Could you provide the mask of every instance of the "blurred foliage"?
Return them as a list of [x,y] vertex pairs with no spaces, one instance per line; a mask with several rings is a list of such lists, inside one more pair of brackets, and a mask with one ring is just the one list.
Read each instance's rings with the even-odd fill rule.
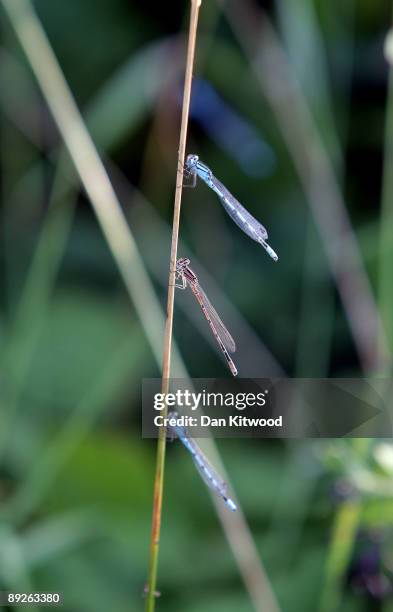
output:
[[[2,179],[0,357],[0,589],[63,591],[66,611],[141,610],[148,555],[155,443],[140,439],[141,378],[158,375],[159,370],[83,191],[75,191],[69,167],[57,174],[62,157],[60,137],[2,10],[3,37],[0,52],[2,129],[1,156]],[[215,279],[248,334],[246,347],[239,338],[238,364],[242,376],[270,373],[262,340],[289,376],[360,376],[358,356],[326,260],[325,252],[274,115],[257,85],[251,68],[218,7],[212,2],[202,8],[196,74],[209,87],[210,104],[218,104],[216,115],[208,114],[204,97],[193,110],[188,144],[269,229],[270,240],[281,257],[277,267],[230,222],[204,184],[184,195],[181,241],[201,269]],[[390,441],[370,441],[364,446],[352,440],[285,443],[269,441],[230,440],[219,445],[283,612],[393,610],[392,585],[393,450]],[[62,3],[40,0],[34,4],[97,146],[109,170],[160,298],[164,305],[183,63],[182,32],[188,19],[184,3],[71,0]],[[392,9],[384,0],[332,3],[315,0],[260,2],[272,18],[339,178],[372,288],[377,289],[379,213],[387,75],[382,49]],[[169,448],[159,575],[159,609],[186,612],[248,612],[252,608],[207,494],[184,450],[176,444]],[[225,368],[208,337],[199,334],[202,318],[192,301],[180,294],[175,312],[175,335],[192,376],[225,376]],[[339,528],[349,516],[355,517],[353,543],[349,527],[343,537]],[[254,152],[270,152],[259,172]],[[220,126],[220,103],[227,120]],[[251,138],[256,148],[244,151]]]

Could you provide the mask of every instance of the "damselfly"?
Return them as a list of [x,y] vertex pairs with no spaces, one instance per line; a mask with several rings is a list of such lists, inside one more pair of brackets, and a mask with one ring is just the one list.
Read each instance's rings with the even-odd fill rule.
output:
[[237,506],[232,499],[228,497],[227,486],[224,480],[218,474],[195,441],[190,436],[187,430],[178,423],[178,414],[175,412],[170,412],[168,415],[169,422],[168,429],[176,435],[190,453],[197,469],[207,486],[221,497],[232,512],[237,510]]
[[181,284],[177,283],[175,286],[182,289],[186,289],[187,285],[190,287],[195,297],[200,305],[214,335],[231,371],[234,377],[237,375],[237,369],[228,352],[235,352],[236,348],[235,342],[201,287],[195,274],[189,266],[190,260],[185,258],[181,258],[177,261],[176,268],[176,276],[177,280],[181,280]]
[[225,187],[213,174],[209,167],[200,161],[198,156],[194,154],[187,155],[185,166],[185,175],[192,177],[192,183],[187,186],[196,187],[197,175],[217,194],[222,204],[226,211],[235,223],[251,238],[263,246],[273,260],[277,261],[278,257],[274,250],[267,243],[268,234],[266,228],[251,215]]

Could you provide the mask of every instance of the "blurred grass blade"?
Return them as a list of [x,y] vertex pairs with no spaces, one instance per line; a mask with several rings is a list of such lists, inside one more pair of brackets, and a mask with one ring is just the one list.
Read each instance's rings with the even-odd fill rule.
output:
[[89,106],[86,116],[86,123],[98,146],[102,148],[107,152],[119,145],[125,138],[129,138],[130,130],[141,123],[154,102],[168,83],[173,81],[179,70],[179,56],[176,52],[176,46],[171,39],[152,43],[133,55],[104,85]]
[[[10,332],[0,360],[15,373],[21,365],[21,360],[28,359],[35,343],[32,337],[39,332],[39,320],[43,320],[46,314],[50,296],[72,221],[75,201],[64,198],[64,181],[57,175],[54,180],[48,212],[47,212],[21,296],[14,314]],[[36,165],[33,170],[38,170]]]
[[[383,176],[382,201],[380,224],[379,281],[379,301],[388,343],[391,351],[393,351],[393,276],[392,272],[393,250],[393,134],[393,68],[390,66],[389,73],[388,94],[387,99],[385,127],[385,142]],[[381,335],[380,341],[383,345],[384,339]]]
[[[285,45],[288,51],[288,60],[295,73],[333,163],[336,173],[340,178],[343,174],[343,152],[334,118],[333,98],[324,40],[313,0],[287,1],[278,0],[278,13]],[[297,337],[296,376],[327,376],[331,355],[335,309],[334,288],[330,283],[324,288],[315,291],[315,272],[317,268],[323,269],[326,264],[324,258],[319,256],[318,241],[313,220],[309,219],[307,223],[302,282],[302,298]],[[342,58],[343,70],[346,76],[339,84],[344,88],[341,105],[348,114],[350,106],[350,86],[352,74],[353,16],[352,0],[344,7],[340,7],[340,15],[336,17],[336,11],[331,11],[331,19],[338,22],[343,10],[347,20],[339,26],[347,33],[345,40],[349,39],[347,53]],[[324,324],[313,323],[313,318],[323,317]],[[343,141],[348,134],[341,124],[340,134],[344,133]]]
[[[312,219],[307,220],[302,281],[302,288],[298,325],[295,371],[295,376],[300,378],[305,377],[324,377],[328,375],[330,362],[334,328],[335,306],[334,286],[330,283],[315,290],[315,279],[319,266],[322,270],[322,265],[319,261],[317,243],[318,238]],[[318,324],[323,315],[323,325]]]
[[[118,200],[92,141],[87,131],[44,32],[28,0],[1,0],[4,6],[40,85],[79,175],[88,195],[135,307],[151,346],[157,363],[161,363],[161,358],[164,321],[161,309],[136,247],[134,239],[127,225]],[[179,371],[185,373],[178,354],[175,348],[173,357]]]
[[[36,145],[42,144],[43,135],[40,129],[40,123],[39,119],[40,111],[40,104],[39,95],[30,72],[27,69],[16,57],[5,48],[1,46],[0,51],[0,74],[3,83],[7,83],[7,87],[0,88],[0,100],[3,114],[21,131],[21,133]],[[29,112],[26,112],[26,101],[28,105]]]
[[358,499],[353,501],[347,501],[342,504],[335,516],[332,534],[328,550],[327,564],[324,584],[322,590],[319,612],[331,612],[339,609],[344,578],[350,562],[360,518],[361,508],[361,503]]
[[230,1],[224,5],[228,19],[252,67],[263,94],[268,100],[277,118],[277,123],[293,160],[320,234],[351,330],[354,341],[364,370],[370,372],[380,371],[390,360],[389,348],[383,341],[378,345],[377,337],[383,338],[380,316],[368,278],[363,266],[357,243],[335,173],[307,104],[272,25],[267,17],[252,0],[241,3]]
[[2,401],[6,404],[1,414],[0,451],[3,451],[8,435],[8,430],[17,407],[19,399],[38,339],[44,325],[48,311],[49,297],[58,269],[73,216],[74,202],[68,198],[64,199],[61,185],[55,180],[53,196],[57,206],[52,205],[48,211],[34,255],[24,288],[18,304],[11,329],[6,339],[0,361],[2,369],[8,376],[7,395]]
[[[278,0],[277,5],[280,27],[288,53],[288,57],[301,87],[303,94],[307,100],[330,155],[336,161],[335,166],[340,164],[343,159],[333,114],[331,88],[324,44],[317,19],[315,3],[311,0]],[[318,82],[318,87],[314,86]]]

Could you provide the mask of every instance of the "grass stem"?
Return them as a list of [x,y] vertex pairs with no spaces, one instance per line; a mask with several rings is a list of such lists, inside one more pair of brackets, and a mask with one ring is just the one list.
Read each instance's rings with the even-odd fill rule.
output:
[[[199,9],[201,4],[201,0],[191,0],[191,10],[183,98],[178,157],[172,235],[167,300],[167,315],[165,328],[162,375],[162,393],[166,394],[169,389],[169,382],[171,362],[171,354],[176,264],[178,241],[184,164],[193,70]],[[162,506],[164,475],[166,440],[165,428],[160,428],[158,441],[154,489],[149,570],[147,585],[146,612],[153,612],[155,607],[155,600]],[[164,417],[167,413],[167,407],[164,408]]]
[[[393,68],[390,66],[385,125],[385,145],[383,171],[383,181],[381,211],[380,226],[379,285],[379,303],[387,342],[391,351],[393,347],[393,320],[392,316],[393,298],[393,287],[391,267],[393,248],[392,228],[393,212],[392,198],[393,194],[393,156],[392,152],[393,136]],[[385,338],[380,336],[380,344],[384,344]]]
[[360,515],[362,507],[360,498],[355,500],[345,501],[335,515],[331,538],[328,549],[324,583],[323,582],[319,612],[330,612],[339,609],[344,579],[349,566],[355,543],[356,536],[360,521]]

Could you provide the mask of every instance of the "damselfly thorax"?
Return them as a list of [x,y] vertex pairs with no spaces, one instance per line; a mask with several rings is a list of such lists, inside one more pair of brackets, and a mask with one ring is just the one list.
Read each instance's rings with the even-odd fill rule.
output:
[[197,275],[189,268],[190,259],[186,258],[181,258],[177,260],[176,268],[176,272],[179,279],[183,275],[187,281],[191,282],[198,283]]

